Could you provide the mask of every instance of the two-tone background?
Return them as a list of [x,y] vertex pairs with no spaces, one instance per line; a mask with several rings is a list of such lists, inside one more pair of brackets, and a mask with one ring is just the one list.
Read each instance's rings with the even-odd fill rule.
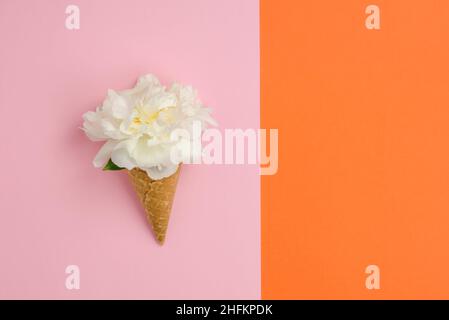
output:
[[[0,134],[1,138],[0,221],[0,298],[165,298],[169,299],[350,298],[449,298],[449,45],[449,4],[444,0],[350,0],[346,1],[316,0],[233,0],[27,1],[0,0]],[[164,82],[179,81],[196,86],[204,103],[212,108],[221,128],[279,128],[279,170],[276,175],[260,177],[255,165],[186,166],[181,176],[165,245],[158,247],[125,174],[101,172],[90,164],[99,146],[89,142],[79,128],[82,114],[100,104],[108,88],[123,89],[132,86],[139,75],[152,71]],[[80,10],[80,30],[68,30],[65,25],[67,5],[77,5]],[[375,4],[380,10],[380,30],[367,30],[365,8]],[[65,285],[67,265],[80,267],[80,289],[68,290]],[[374,265],[380,269],[380,289],[367,289],[365,268]]]

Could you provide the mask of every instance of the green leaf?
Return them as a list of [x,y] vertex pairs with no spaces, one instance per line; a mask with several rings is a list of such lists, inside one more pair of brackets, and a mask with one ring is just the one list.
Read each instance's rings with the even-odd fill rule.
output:
[[103,170],[110,170],[114,171],[119,170],[123,170],[124,168],[117,166],[110,158],[108,162],[103,168]]

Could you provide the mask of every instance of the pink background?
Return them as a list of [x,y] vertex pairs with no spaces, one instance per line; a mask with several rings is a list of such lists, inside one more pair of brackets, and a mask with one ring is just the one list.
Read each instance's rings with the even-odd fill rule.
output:
[[[212,108],[221,128],[257,128],[259,124],[259,91],[258,0],[222,0],[98,1],[0,0],[0,98],[1,126],[0,239],[0,298],[187,298],[241,298],[256,299],[260,297],[259,176],[256,166],[185,166],[177,192],[166,243],[163,247],[157,245],[125,174],[94,169],[91,162],[100,145],[90,142],[79,129],[82,114],[100,104],[108,88],[121,89],[131,87],[139,75],[150,72],[154,73],[167,83],[175,80],[196,86],[204,103]],[[65,9],[68,4],[77,4],[81,11],[81,30],[71,32],[65,28]],[[81,268],[81,290],[65,289],[65,267],[72,263]]]

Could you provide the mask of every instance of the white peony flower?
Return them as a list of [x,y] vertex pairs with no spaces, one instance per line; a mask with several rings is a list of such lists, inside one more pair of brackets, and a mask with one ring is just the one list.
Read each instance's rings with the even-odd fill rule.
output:
[[173,146],[182,149],[184,141],[171,141],[170,136],[171,132],[176,129],[192,130],[194,121],[200,123],[202,130],[209,124],[217,125],[210,115],[210,109],[204,107],[198,98],[195,90],[189,86],[185,86],[175,83],[167,90],[154,75],[149,74],[139,78],[135,87],[131,89],[117,92],[113,90],[109,90],[106,98],[101,107],[97,108],[95,112],[89,111],[83,115],[83,129],[88,137],[93,141],[106,141],[93,161],[94,167],[103,167],[111,160],[115,165],[130,170],[136,167],[146,171],[150,178],[157,180],[167,177],[176,172],[179,163],[174,163],[170,156]]

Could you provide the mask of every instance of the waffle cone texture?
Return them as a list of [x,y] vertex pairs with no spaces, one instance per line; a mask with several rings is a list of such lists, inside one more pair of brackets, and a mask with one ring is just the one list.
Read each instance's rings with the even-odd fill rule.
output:
[[154,180],[149,177],[145,171],[135,168],[129,171],[128,172],[130,179],[141,203],[145,209],[147,220],[151,225],[157,241],[161,245],[164,243],[167,231],[171,211],[180,171],[180,165],[176,172],[170,176],[159,180]]

